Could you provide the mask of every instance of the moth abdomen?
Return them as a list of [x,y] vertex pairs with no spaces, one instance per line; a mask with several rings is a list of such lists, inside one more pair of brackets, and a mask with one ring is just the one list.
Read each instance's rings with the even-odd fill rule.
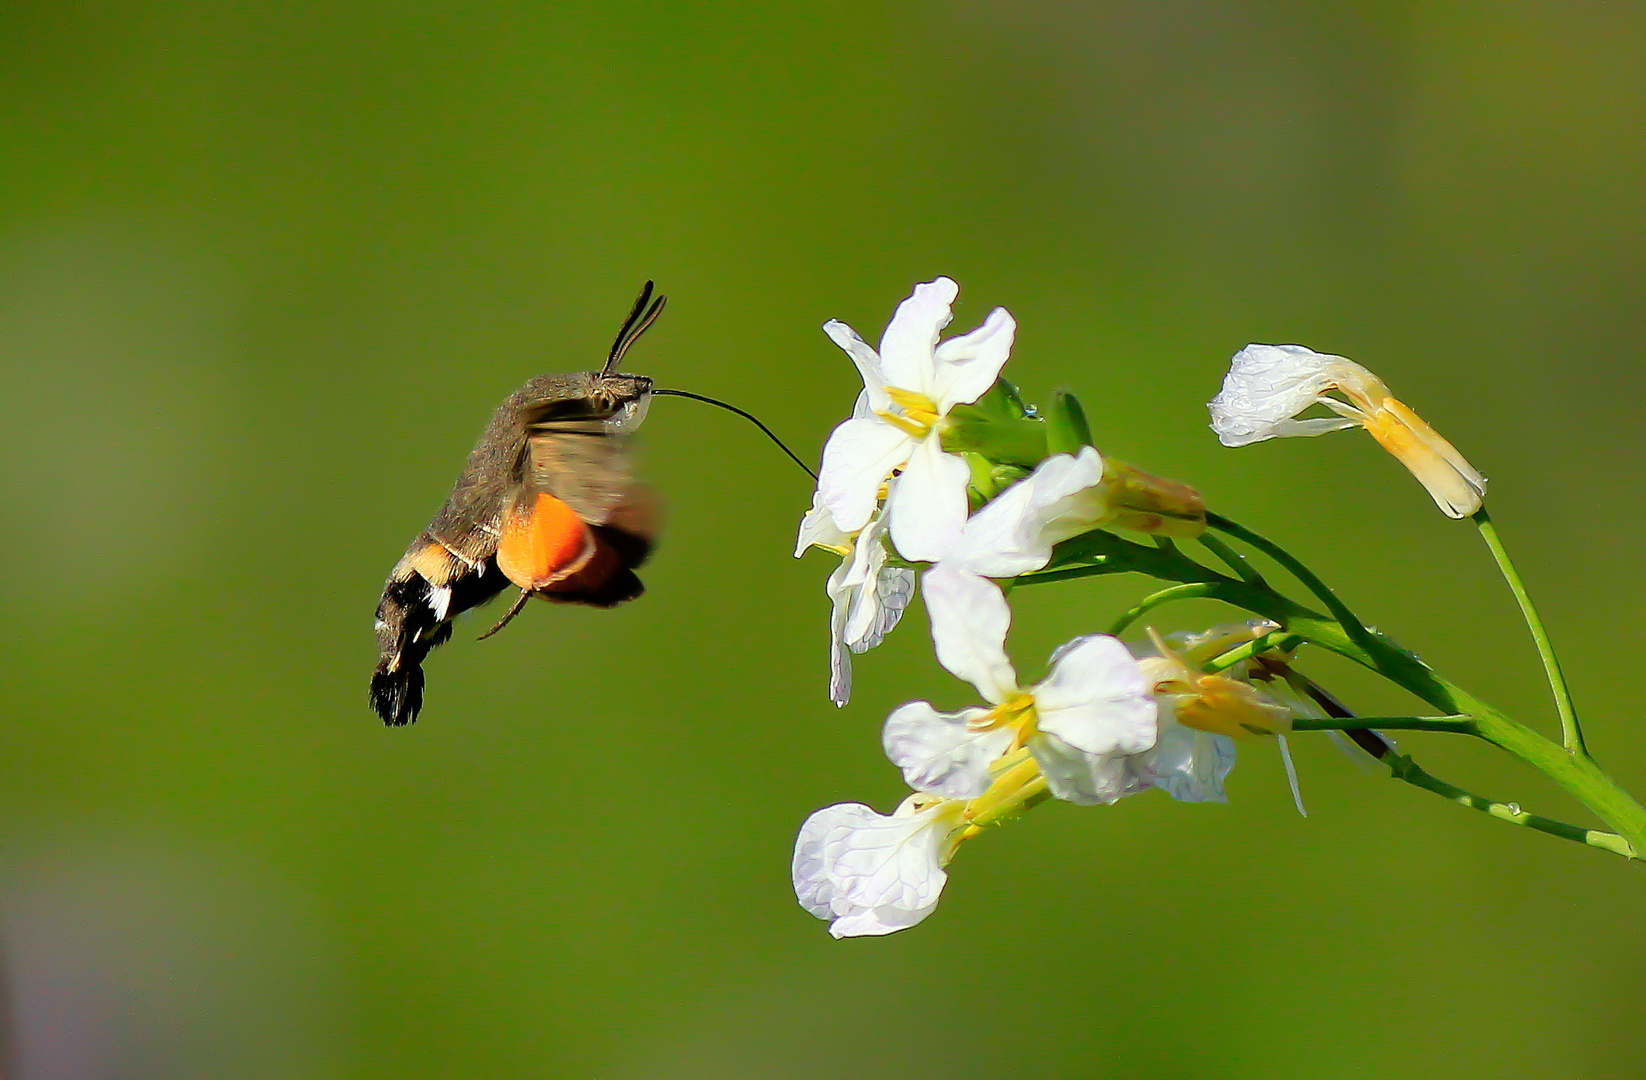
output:
[[491,558],[474,568],[451,558],[444,546],[424,535],[398,564],[386,584],[375,618],[381,656],[371,680],[369,696],[372,706],[387,725],[400,726],[414,722],[421,708],[424,682],[421,665],[430,650],[448,641],[453,632],[452,620],[457,614],[491,600],[509,583]]

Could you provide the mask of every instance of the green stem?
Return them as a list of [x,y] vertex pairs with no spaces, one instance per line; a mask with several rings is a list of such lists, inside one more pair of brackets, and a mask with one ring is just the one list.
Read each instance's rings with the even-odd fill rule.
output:
[[[1108,631],[1111,636],[1118,636],[1149,611],[1168,602],[1210,595],[1214,587],[1211,583],[1188,583],[1167,588],[1146,597],[1118,618]],[[1044,574],[1018,579],[1025,582],[1048,579]],[[1053,571],[1068,576],[1073,576],[1071,571]]]
[[1306,566],[1277,544],[1221,515],[1208,511],[1206,516],[1208,525],[1244,541],[1264,552],[1287,569],[1320,600],[1356,641],[1369,638],[1369,632],[1361,621],[1325,583]]
[[1019,578],[1021,583],[1135,570],[1161,580],[1197,585],[1195,591],[1164,590],[1143,603],[1150,606],[1190,595],[1216,599],[1273,620],[1284,630],[1345,657],[1400,685],[1443,714],[1471,716],[1477,735],[1539,770],[1579,800],[1636,852],[1646,853],[1646,810],[1585,755],[1568,751],[1441,677],[1414,655],[1380,633],[1365,628],[1324,583],[1278,546],[1215,514],[1208,514],[1208,523],[1265,551],[1294,573],[1324,601],[1334,617],[1328,617],[1296,603],[1272,589],[1222,575],[1180,554],[1130,542],[1100,530],[1065,542],[1054,555],[1053,570]]
[[1555,836],[1613,852],[1631,859],[1636,858],[1636,850],[1623,836],[1585,828],[1520,810],[1517,804],[1507,804],[1486,799],[1432,776],[1404,755],[1395,755],[1394,760],[1386,760],[1394,777],[1467,807],[1481,811],[1497,819]]
[[1287,630],[1389,678],[1432,706],[1452,715],[1470,715],[1476,734],[1539,770],[1582,802],[1635,850],[1646,852],[1646,810],[1586,756],[1575,755],[1438,675],[1420,660],[1378,634],[1368,632],[1365,642],[1354,641],[1340,624],[1271,593],[1253,589],[1243,583],[1226,580],[1206,594],[1273,619]]
[[1473,519],[1517,601],[1541,659],[1561,723],[1563,744],[1569,752],[1587,757],[1588,753],[1567,683],[1543,623],[1486,510],[1483,506],[1473,515]]
[[1222,653],[1199,667],[1206,674],[1218,673],[1260,654],[1272,650],[1288,652],[1303,643],[1303,639],[1282,630],[1276,630]]
[[1230,568],[1246,583],[1258,587],[1266,587],[1266,583],[1262,576],[1244,556],[1215,536],[1209,533],[1200,535],[1199,542]]

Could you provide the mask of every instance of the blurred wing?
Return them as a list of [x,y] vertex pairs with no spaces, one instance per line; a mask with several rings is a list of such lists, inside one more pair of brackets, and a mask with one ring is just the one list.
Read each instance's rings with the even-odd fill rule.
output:
[[573,420],[544,422],[533,426],[528,437],[528,458],[525,471],[527,484],[537,491],[562,500],[590,525],[605,525],[625,501],[633,482],[624,440],[604,433],[606,427],[602,421]]

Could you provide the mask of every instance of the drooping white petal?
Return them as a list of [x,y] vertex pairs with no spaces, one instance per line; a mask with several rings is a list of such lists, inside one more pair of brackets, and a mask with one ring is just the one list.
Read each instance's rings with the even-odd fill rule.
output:
[[[822,327],[831,340],[851,357],[864,382],[864,393],[867,397],[870,410],[883,410],[889,408],[890,400],[885,393],[886,381],[880,356],[850,326],[837,320],[831,320]],[[860,415],[855,409],[853,415]]]
[[842,636],[847,643],[861,639],[879,619],[876,580],[886,560],[887,554],[882,538],[885,532],[884,518],[878,517],[871,519],[854,540],[846,574],[841,583],[852,590],[849,600],[850,610]]
[[940,414],[946,414],[953,405],[977,401],[994,383],[1009,357],[1015,334],[1015,319],[1003,308],[995,308],[980,327],[963,335],[946,340],[937,346],[932,398]]
[[971,683],[990,704],[999,704],[1018,691],[1017,675],[1005,653],[1004,644],[1012,615],[1005,598],[996,585],[976,575],[939,566],[925,573],[923,585],[935,649],[940,664],[951,673]]
[[1098,526],[1107,510],[1102,491],[1103,459],[1093,447],[1083,447],[1077,455],[1057,454],[1042,461],[1030,476],[1014,484],[969,518],[942,561],[988,577],[1013,577],[1046,567],[1054,545]]
[[887,326],[881,340],[879,353],[886,384],[930,396],[934,379],[934,350],[941,332],[952,319],[951,306],[958,292],[958,285],[946,276],[916,286],[912,295],[900,304]]
[[1042,732],[1029,741],[1028,746],[1047,781],[1048,787],[1054,797],[1080,805],[1098,805],[1112,803],[1123,797],[1144,790],[1144,785],[1127,771],[1125,757],[1090,754],[1073,747],[1054,734]]
[[945,799],[918,811],[909,799],[891,816],[884,816],[861,804],[840,804],[817,811],[805,821],[797,838],[791,875],[799,903],[816,917],[833,920],[830,931],[835,937],[887,934],[917,924],[933,911],[947,878],[942,866],[952,835],[962,827],[963,804]]
[[1068,642],[1054,654],[1051,672],[1033,691],[1039,731],[1053,735],[1084,754],[1100,756],[1126,756],[1147,750],[1155,743],[1157,708],[1140,665],[1118,639],[1104,635],[1091,635]]
[[838,705],[846,704],[851,691],[851,654],[874,648],[899,620],[915,589],[915,574],[910,569],[886,566],[887,553],[883,540],[885,533],[884,517],[874,517],[856,537],[847,539],[851,551],[829,578],[827,590],[831,603],[830,699]]
[[1356,426],[1360,422],[1353,418],[1326,418],[1296,421],[1291,418],[1320,400],[1328,388],[1362,376],[1376,380],[1369,371],[1343,357],[1317,353],[1302,346],[1250,344],[1235,355],[1220,392],[1209,405],[1213,429],[1225,446],[1236,447],[1275,437],[1309,435]]
[[849,533],[862,529],[873,514],[878,501],[880,488],[892,471],[902,465],[915,448],[915,440],[900,430],[875,418],[854,418],[843,422],[832,433],[824,449],[817,493],[818,500],[828,509],[837,527]]
[[972,722],[989,714],[989,710],[973,707],[952,713],[941,713],[922,700],[900,706],[888,718],[883,731],[883,746],[889,760],[903,770],[905,781],[916,790],[965,800],[982,795],[990,785],[989,766],[1011,748],[1015,733],[1006,727],[974,731]]
[[911,561],[935,561],[942,557],[965,523],[968,509],[966,490],[971,470],[960,457],[943,452],[938,436],[933,432],[916,444],[901,473],[888,489],[887,508],[893,544],[902,557]]
[[851,658],[845,638],[846,625],[850,618],[853,588],[845,582],[851,571],[850,560],[843,560],[828,579],[827,592],[831,602],[830,637],[830,676],[829,699],[839,707],[843,707],[849,700],[852,686]]

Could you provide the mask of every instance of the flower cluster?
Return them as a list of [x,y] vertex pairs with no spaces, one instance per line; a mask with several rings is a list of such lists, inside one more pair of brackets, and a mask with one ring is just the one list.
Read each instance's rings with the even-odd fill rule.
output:
[[1163,537],[1196,537],[1205,527],[1205,512],[1194,490],[1106,458],[1094,448],[1078,403],[1065,396],[1046,415],[1027,408],[1000,375],[1013,343],[1015,321],[998,307],[972,332],[941,341],[958,289],[951,279],[919,284],[893,315],[876,351],[844,324],[830,321],[824,330],[856,363],[865,384],[852,415],[835,429],[826,446],[814,503],[801,522],[796,555],[816,546],[839,555],[841,564],[830,577],[831,699],[843,706],[850,697],[850,656],[873,647],[892,629],[918,588],[926,603],[937,661],[971,686],[984,703],[945,713],[923,700],[894,709],[883,725],[882,746],[914,792],[889,816],[852,802],[814,812],[800,831],[792,867],[798,900],[840,937],[891,933],[928,916],[944,886],[947,865],[961,841],[1046,799],[1099,806],[1155,788],[1184,801],[1222,801],[1237,738],[1285,732],[1292,712],[1251,684],[1266,654],[1259,649],[1224,671],[1204,670],[1211,657],[1271,634],[1276,625],[1259,620],[1225,632],[1129,645],[1108,634],[1082,634],[1053,652],[1043,678],[1026,685],[1005,650],[1012,617],[1005,590],[1054,569],[1064,552],[1091,562],[1090,544],[1120,543],[1115,528]]

